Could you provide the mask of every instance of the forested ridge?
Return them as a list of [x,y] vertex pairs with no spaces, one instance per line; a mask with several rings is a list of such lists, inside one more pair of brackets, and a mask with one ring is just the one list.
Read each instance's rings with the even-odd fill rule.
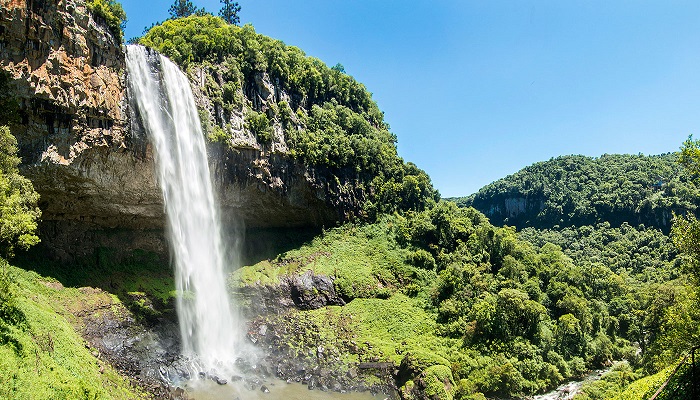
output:
[[[531,165],[514,174],[488,185],[470,197],[454,199],[460,206],[473,206],[486,213],[495,225],[511,225],[520,232],[517,237],[541,249],[555,245],[583,271],[598,277],[585,284],[584,299],[606,305],[609,313],[606,317],[616,331],[640,348],[638,356],[627,358],[629,365],[640,370],[626,376],[628,380],[658,371],[673,363],[699,341],[697,303],[697,277],[692,271],[693,262],[684,255],[693,255],[686,247],[683,254],[673,242],[685,242],[693,222],[699,199],[695,180],[697,168],[693,168],[688,149],[695,142],[687,141],[682,152],[654,156],[632,155],[605,155],[598,158],[579,156],[564,156]],[[585,398],[609,398],[627,385],[614,382],[619,376],[584,386]],[[619,279],[620,285],[614,295],[595,289],[605,278]],[[690,217],[687,225],[683,216]]]
[[656,156],[632,155],[605,155],[596,158],[577,155],[556,157],[550,160],[536,163],[486,186],[473,195],[455,200],[460,205],[475,207],[485,213],[495,225],[505,224],[519,228],[525,227],[544,228],[591,225],[607,222],[616,227],[625,222],[634,226],[641,225],[657,227],[668,233],[672,222],[673,213],[683,214],[696,211],[699,191],[692,182],[692,176],[678,162],[678,152]]

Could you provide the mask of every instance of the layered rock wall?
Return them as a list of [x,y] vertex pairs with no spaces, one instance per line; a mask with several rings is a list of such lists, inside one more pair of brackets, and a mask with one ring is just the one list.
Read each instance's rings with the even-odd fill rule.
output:
[[[0,0],[0,67],[10,78],[10,91],[0,95],[16,100],[21,120],[11,123],[11,131],[18,138],[24,173],[30,177],[41,196],[40,205],[43,212],[42,241],[62,258],[68,258],[86,253],[97,247],[145,248],[161,252],[166,248],[162,239],[164,220],[162,197],[154,173],[154,154],[135,112],[128,103],[124,49],[101,20],[90,12],[84,0]],[[236,129],[232,145],[211,144],[210,163],[221,200],[224,219],[234,225],[244,224],[250,227],[281,227],[332,225],[340,216],[328,197],[323,175],[288,158],[284,143],[265,149],[243,127],[243,114],[241,110],[229,120]],[[201,90],[204,71],[190,71],[190,77],[205,123],[216,122],[218,114]],[[248,101],[264,102],[276,93],[269,80],[262,76],[253,87],[239,89],[241,96],[253,95]],[[282,132],[276,132],[276,137],[284,139]]]
[[95,147],[117,149],[125,145],[125,122],[123,73],[125,66],[124,59],[120,46],[106,28],[92,17],[83,1],[59,0],[2,0],[0,15],[0,65],[12,78],[12,93],[20,105],[22,122],[13,127],[14,134],[21,138],[21,154],[28,165],[46,162],[67,165],[79,158],[83,152]]

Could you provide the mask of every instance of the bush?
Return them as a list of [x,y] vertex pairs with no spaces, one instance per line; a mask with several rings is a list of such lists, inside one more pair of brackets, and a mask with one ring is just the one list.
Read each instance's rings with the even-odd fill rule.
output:
[[123,33],[127,20],[126,14],[123,9],[121,4],[114,0],[88,0],[87,3],[88,7],[94,14],[96,16],[103,19],[112,33],[120,43],[123,39]]
[[1,255],[7,257],[13,255],[15,248],[26,249],[40,241],[35,233],[37,226],[37,221],[41,214],[37,204],[39,197],[30,181],[19,173],[20,159],[17,155],[17,142],[7,126],[0,126],[0,249]]
[[259,142],[263,144],[270,144],[272,140],[273,129],[267,116],[265,113],[258,113],[254,111],[250,111],[246,117],[245,127],[256,136]]

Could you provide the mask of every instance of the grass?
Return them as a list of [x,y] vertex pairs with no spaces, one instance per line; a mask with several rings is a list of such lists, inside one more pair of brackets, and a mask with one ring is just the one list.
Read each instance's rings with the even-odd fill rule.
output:
[[434,352],[447,364],[445,347],[454,344],[448,339],[438,338],[435,334],[435,326],[434,317],[426,312],[416,299],[398,293],[388,299],[355,299],[343,307],[333,306],[300,313],[304,314],[318,326],[321,337],[331,338],[344,343],[355,342],[359,347],[355,353],[356,358],[348,361],[361,362],[392,362],[398,366],[407,353]]
[[51,277],[66,287],[96,287],[113,294],[134,313],[139,320],[148,322],[166,314],[174,314],[174,303],[177,293],[175,289],[173,271],[169,261],[152,252],[136,250],[126,257],[117,257],[114,250],[106,248],[97,248],[93,254],[70,263],[61,263],[49,261],[37,252],[24,255],[18,262],[22,268],[35,271],[42,275]]
[[676,367],[675,363],[657,373],[635,381],[630,384],[618,395],[613,400],[645,400],[650,398],[666,380]]
[[38,274],[7,265],[3,285],[6,291],[3,300],[3,309],[13,311],[3,313],[0,323],[5,340],[0,340],[0,398],[7,399],[131,399],[144,398],[145,394],[134,388],[127,379],[121,376],[111,367],[93,355],[83,339],[79,336],[66,318],[61,314],[69,314],[64,304],[100,301],[75,289],[63,288],[54,280],[43,278]]
[[[312,365],[319,362],[336,371],[346,371],[353,365],[364,362],[392,363],[395,369],[406,369],[411,376],[424,370],[428,371],[425,376],[435,390],[440,392],[438,382],[453,382],[450,357],[461,346],[461,341],[437,336],[435,317],[424,309],[421,299],[409,297],[401,293],[396,293],[387,299],[373,298],[356,298],[344,306],[331,306],[309,311],[293,310],[283,315],[268,316],[272,325],[285,327],[277,331],[283,333],[280,342],[287,346],[291,357],[308,360]],[[369,385],[382,383],[378,377],[364,376],[365,383]],[[439,381],[434,378],[433,370],[441,372]],[[323,357],[318,354],[319,347],[323,349]],[[399,384],[414,384],[410,381]]]
[[347,299],[376,297],[383,298],[389,297],[396,291],[414,281],[417,275],[416,268],[406,262],[408,251],[398,246],[393,238],[392,217],[386,217],[377,224],[367,225],[355,225],[349,224],[329,230],[297,248],[285,252],[270,260],[264,260],[253,265],[244,267],[234,272],[232,281],[239,286],[262,285],[273,285],[279,283],[281,278],[286,275],[297,274],[310,270],[315,273],[333,277],[336,290],[339,295]]

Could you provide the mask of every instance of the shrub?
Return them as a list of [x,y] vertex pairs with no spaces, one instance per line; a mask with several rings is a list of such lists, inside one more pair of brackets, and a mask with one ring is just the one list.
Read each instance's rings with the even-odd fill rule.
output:
[[93,13],[96,16],[103,19],[114,36],[115,36],[120,43],[123,38],[123,33],[127,20],[126,14],[123,9],[121,4],[114,0],[88,0],[87,3],[88,7]]

